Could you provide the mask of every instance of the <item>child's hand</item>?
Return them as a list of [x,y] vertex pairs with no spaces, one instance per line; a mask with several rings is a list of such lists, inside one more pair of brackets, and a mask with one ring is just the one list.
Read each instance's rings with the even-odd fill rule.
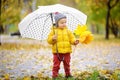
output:
[[57,35],[54,35],[52,38],[53,41],[57,41]]
[[76,40],[74,43],[74,45],[77,45],[79,42],[79,40]]

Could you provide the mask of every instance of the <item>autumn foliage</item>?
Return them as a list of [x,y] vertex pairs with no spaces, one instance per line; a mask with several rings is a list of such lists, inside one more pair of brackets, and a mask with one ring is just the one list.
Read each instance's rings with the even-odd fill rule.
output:
[[82,26],[80,25],[79,24],[74,32],[77,37],[78,37],[80,42],[84,44],[87,44],[91,42],[94,38],[91,32],[87,30],[87,26],[85,25]]

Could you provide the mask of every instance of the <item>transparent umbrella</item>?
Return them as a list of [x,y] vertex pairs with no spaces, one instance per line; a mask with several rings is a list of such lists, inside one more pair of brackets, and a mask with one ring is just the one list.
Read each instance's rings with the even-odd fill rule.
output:
[[49,33],[55,21],[54,20],[54,16],[56,12],[62,13],[62,14],[66,15],[67,19],[67,25],[68,29],[72,30],[70,31],[74,31],[74,30],[78,24],[82,25],[86,24],[87,16],[85,14],[78,10],[74,8],[59,4],[54,4],[56,5],[40,6],[39,7],[39,8],[33,12],[29,14],[20,22],[18,26],[19,26],[19,29],[22,37],[33,38],[33,39],[42,40],[46,40]]

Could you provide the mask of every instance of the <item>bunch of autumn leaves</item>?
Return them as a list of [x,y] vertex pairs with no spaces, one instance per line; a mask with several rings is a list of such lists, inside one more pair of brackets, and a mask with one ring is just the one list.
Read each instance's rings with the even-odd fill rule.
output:
[[78,25],[76,29],[74,30],[74,34],[75,34],[79,41],[80,42],[84,44],[89,44],[94,38],[92,34],[88,29],[87,31],[87,26],[85,25]]

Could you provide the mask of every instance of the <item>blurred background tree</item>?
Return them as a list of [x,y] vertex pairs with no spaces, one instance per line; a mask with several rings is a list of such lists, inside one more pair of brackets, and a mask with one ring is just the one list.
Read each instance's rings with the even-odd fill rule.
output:
[[93,32],[94,33],[101,34],[99,33],[105,34],[105,38],[108,39],[109,39],[109,30],[111,30],[111,32],[115,35],[113,36],[118,37],[118,33],[120,36],[119,31],[120,33],[119,29],[120,31],[120,13],[119,15],[120,9],[120,0],[83,0],[85,1],[81,0],[75,0],[76,4],[77,4],[76,7],[84,12],[88,15],[88,24],[91,25],[91,29]]
[[1,0],[1,5],[2,3],[1,8],[1,13],[0,11],[1,19],[0,24],[2,28],[4,28],[5,33],[8,33],[8,28],[11,26],[16,25],[17,27],[17,25],[20,21],[21,10],[23,2],[22,4],[22,0]]
[[[0,14],[1,14],[0,28],[4,27],[3,28],[5,33],[8,33],[19,30],[18,29],[18,24],[26,15],[35,10],[39,7],[37,6],[45,5],[49,5],[58,3],[73,7],[78,9],[84,13],[88,16],[87,24],[92,32],[95,34],[104,34],[106,39],[109,39],[109,34],[113,33],[115,37],[116,37],[120,36],[120,13],[119,15],[120,9],[120,0],[1,0],[1,10]],[[0,31],[2,32],[2,28]]]

